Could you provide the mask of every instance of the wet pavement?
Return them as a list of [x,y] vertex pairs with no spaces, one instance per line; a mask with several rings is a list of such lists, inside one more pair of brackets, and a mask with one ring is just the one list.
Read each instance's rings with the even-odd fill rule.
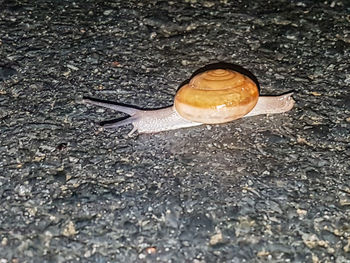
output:
[[[348,1],[267,1],[244,3],[233,1],[155,1],[0,1],[0,262],[324,262],[350,262],[350,5]],[[235,63],[252,72],[258,78],[262,95],[276,95],[294,91],[295,107],[288,113],[250,117],[219,125],[206,125],[152,134],[129,134],[131,125],[112,130],[101,130],[95,123],[127,115],[83,104],[81,99],[86,96],[147,108],[157,108],[171,105],[177,88],[198,69],[215,62]]]

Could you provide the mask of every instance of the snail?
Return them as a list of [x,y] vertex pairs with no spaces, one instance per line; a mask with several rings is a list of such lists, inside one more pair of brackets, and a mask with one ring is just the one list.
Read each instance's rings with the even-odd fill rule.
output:
[[115,128],[132,123],[133,127],[129,135],[137,130],[140,133],[153,133],[170,130],[207,124],[216,124],[229,122],[236,119],[263,114],[272,114],[285,112],[291,110],[295,102],[290,93],[278,96],[259,96],[258,86],[251,78],[236,71],[228,69],[211,69],[194,76],[190,81],[179,89],[175,96],[173,105],[169,107],[155,110],[143,110],[133,107],[127,107],[122,105],[114,104],[90,98],[83,98],[84,103],[100,106],[128,114],[130,117],[123,120],[103,125],[104,128]]

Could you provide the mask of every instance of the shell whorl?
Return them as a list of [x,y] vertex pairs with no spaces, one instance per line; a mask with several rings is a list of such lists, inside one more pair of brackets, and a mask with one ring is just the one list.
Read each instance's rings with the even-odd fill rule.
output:
[[256,84],[251,79],[244,75],[235,71],[223,69],[216,69],[207,71],[197,75],[191,79],[189,83],[181,87],[175,96],[174,105],[176,110],[180,116],[191,121],[209,124],[214,124],[228,122],[242,117],[251,111],[257,103],[259,95],[258,88]]

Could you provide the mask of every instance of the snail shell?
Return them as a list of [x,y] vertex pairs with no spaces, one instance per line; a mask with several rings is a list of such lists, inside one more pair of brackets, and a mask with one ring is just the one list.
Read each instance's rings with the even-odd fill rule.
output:
[[279,113],[289,111],[293,106],[295,102],[291,97],[292,93],[279,96],[259,96],[258,86],[248,77],[238,72],[226,69],[215,69],[206,71],[193,77],[188,84],[181,87],[175,96],[174,105],[166,108],[155,110],[142,110],[132,107],[127,107],[116,104],[108,103],[94,99],[84,98],[83,102],[123,112],[131,116],[125,120],[103,125],[106,128],[115,128],[132,123],[134,127],[130,134],[137,130],[140,133],[150,133],[200,125],[203,124],[215,124],[228,122],[242,117],[263,114]]
[[189,83],[180,88],[175,97],[174,104],[176,111],[184,118],[196,122],[208,124],[215,124],[228,122],[242,117],[252,110],[258,101],[259,94],[257,85],[249,78],[235,71],[221,69],[217,69],[204,72],[191,79]]

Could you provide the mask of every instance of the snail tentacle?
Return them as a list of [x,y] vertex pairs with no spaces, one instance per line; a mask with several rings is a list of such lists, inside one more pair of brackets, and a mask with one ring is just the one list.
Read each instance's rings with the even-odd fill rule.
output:
[[102,101],[96,99],[86,98],[84,97],[82,101],[82,102],[87,104],[99,106],[117,111],[125,113],[131,116],[132,116],[141,111],[141,110],[131,107],[123,106],[118,104],[114,104],[106,102],[102,102]]
[[107,102],[103,102],[99,100],[84,97],[82,101],[82,102],[87,104],[99,106],[117,111],[130,115],[132,117],[126,117],[128,118],[122,120],[110,123],[106,123],[102,124],[100,123],[101,127],[109,129],[114,129],[123,126],[131,124],[133,125],[133,129],[128,133],[129,136],[133,134],[137,129],[137,128],[134,124],[135,121],[141,117],[137,116],[140,115],[141,110],[131,107],[124,106]]

